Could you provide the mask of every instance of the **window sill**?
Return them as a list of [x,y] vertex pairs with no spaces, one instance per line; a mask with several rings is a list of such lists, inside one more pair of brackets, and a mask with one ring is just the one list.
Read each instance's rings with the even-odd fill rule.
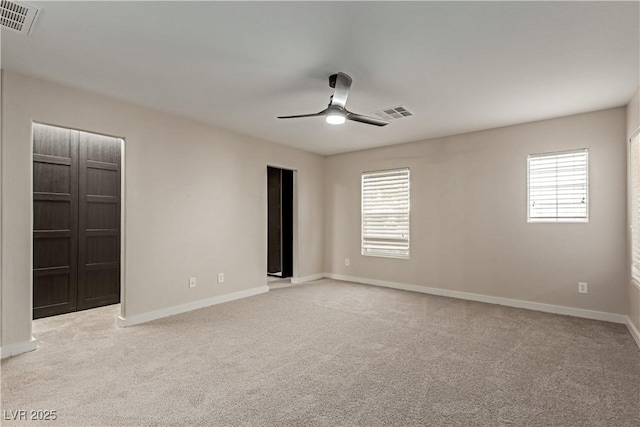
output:
[[527,223],[533,224],[537,223],[546,224],[589,224],[589,219],[581,220],[547,220],[533,219],[529,219],[528,218]]
[[362,253],[363,256],[370,257],[380,258],[397,259],[402,259],[409,260],[410,258],[410,256],[400,256],[388,255],[374,254]]

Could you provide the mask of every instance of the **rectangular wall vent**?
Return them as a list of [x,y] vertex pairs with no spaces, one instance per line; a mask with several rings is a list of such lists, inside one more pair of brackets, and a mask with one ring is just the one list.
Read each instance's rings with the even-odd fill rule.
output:
[[384,120],[391,121],[397,120],[402,118],[414,116],[405,106],[397,106],[395,107],[391,107],[376,111],[372,114]]
[[5,28],[22,34],[29,35],[39,11],[39,9],[25,4],[7,0],[0,0],[0,23],[2,28]]

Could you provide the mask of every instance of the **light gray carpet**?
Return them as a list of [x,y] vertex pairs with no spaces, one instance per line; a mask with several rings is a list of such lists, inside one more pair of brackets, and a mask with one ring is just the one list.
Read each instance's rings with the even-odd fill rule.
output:
[[268,276],[267,283],[268,286],[270,290],[283,288],[293,286],[296,286],[291,283],[291,278],[283,278],[271,276]]
[[[78,426],[99,425],[236,425],[259,426],[292,425],[393,425],[640,426],[640,353],[625,326],[537,312],[322,279],[316,283],[273,290],[269,293],[124,329],[115,328],[116,306],[36,321],[36,335],[39,340],[39,350],[2,361],[2,409],[56,409],[59,420],[42,425]],[[32,421],[18,425],[39,425]],[[4,420],[3,425],[17,425]]]

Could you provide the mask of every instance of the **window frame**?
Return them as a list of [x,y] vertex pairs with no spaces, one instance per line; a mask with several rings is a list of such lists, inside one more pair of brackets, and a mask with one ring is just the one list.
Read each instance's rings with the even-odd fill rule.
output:
[[[589,148],[574,149],[558,151],[529,154],[527,158],[527,223],[562,223],[566,224],[568,223],[585,224],[590,222],[590,171]],[[531,159],[564,155],[572,153],[585,153],[586,157],[586,168],[585,183],[586,187],[585,196],[586,212],[585,217],[557,217],[540,218],[531,216]]]
[[[361,202],[361,255],[366,256],[395,259],[410,259],[411,251],[411,240],[410,236],[411,222],[411,176],[409,167],[396,168],[380,170],[366,171],[362,172],[360,182],[361,186],[360,190]],[[373,176],[386,173],[398,173],[406,171],[407,204],[406,209],[407,232],[406,237],[406,254],[402,253],[394,254],[375,251],[367,248],[367,237],[365,234],[365,204],[364,189],[365,180],[367,176]],[[394,213],[396,214],[402,210]]]

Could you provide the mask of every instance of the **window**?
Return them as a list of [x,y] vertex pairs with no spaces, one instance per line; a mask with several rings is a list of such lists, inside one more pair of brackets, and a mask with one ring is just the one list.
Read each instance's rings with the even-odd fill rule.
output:
[[528,159],[528,222],[588,222],[588,149],[531,155]]
[[632,276],[634,280],[640,283],[640,146],[640,135],[637,131],[635,135],[631,140],[629,177],[631,209],[630,215],[631,229],[631,252]]
[[397,258],[409,258],[410,198],[409,168],[392,170],[368,172],[362,174],[361,194],[362,202],[361,208],[362,216],[362,255]]

